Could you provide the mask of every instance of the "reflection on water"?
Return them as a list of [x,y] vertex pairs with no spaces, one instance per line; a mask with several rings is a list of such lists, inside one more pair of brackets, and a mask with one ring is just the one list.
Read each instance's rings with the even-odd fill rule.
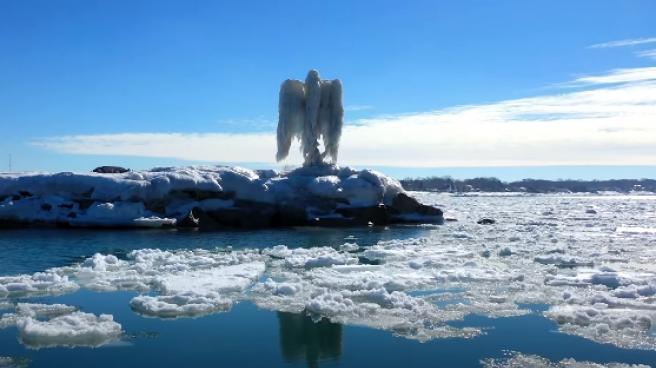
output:
[[324,318],[315,323],[311,318],[303,313],[299,314],[282,312],[277,312],[279,324],[280,344],[283,357],[287,362],[293,362],[305,359],[308,367],[318,367],[320,360],[337,359],[341,356],[342,342],[342,325],[330,322],[328,319]]

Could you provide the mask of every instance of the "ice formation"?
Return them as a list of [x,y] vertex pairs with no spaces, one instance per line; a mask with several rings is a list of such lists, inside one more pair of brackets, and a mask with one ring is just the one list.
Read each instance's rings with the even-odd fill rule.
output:
[[272,170],[252,170],[236,167],[199,167],[167,168],[111,174],[83,173],[50,173],[0,174],[0,227],[24,224],[50,224],[62,226],[106,226],[139,227],[193,226],[208,227],[248,227],[320,225],[386,224],[396,222],[441,222],[441,210],[424,206],[406,195],[398,181],[372,170],[358,170],[330,165],[299,168],[287,173],[279,173]]
[[[305,165],[320,165],[327,156],[332,162],[336,162],[343,123],[342,89],[341,80],[321,80],[316,70],[310,70],[306,78],[305,82],[289,79],[283,82],[280,90],[279,103],[279,119],[277,131],[277,143],[278,147],[276,158],[279,161],[287,157],[292,141],[297,137],[300,141]],[[325,151],[320,154],[319,147],[319,139],[323,140]]]

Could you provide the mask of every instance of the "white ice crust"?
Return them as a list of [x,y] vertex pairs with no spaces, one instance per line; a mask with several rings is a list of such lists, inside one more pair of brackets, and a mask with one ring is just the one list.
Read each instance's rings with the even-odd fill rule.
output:
[[[395,196],[403,190],[399,182],[375,171],[355,169],[330,165],[321,165],[301,168],[287,173],[278,173],[272,170],[262,170],[256,171],[238,167],[200,167],[158,168],[147,171],[131,171],[119,174],[73,173],[38,173],[0,174],[0,220],[6,219],[19,221],[52,223],[65,222],[75,226],[119,226],[152,227],[172,226],[176,224],[176,220],[185,216],[195,207],[208,211],[233,207],[236,199],[270,204],[303,203],[313,198],[339,200],[342,207],[364,207],[391,203]],[[207,199],[191,199],[189,193],[202,193]],[[161,203],[165,203],[165,208],[157,208]],[[232,199],[219,198],[231,195]]]

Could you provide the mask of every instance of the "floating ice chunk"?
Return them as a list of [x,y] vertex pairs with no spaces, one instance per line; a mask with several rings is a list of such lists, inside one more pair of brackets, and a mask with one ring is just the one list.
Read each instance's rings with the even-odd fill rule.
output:
[[30,317],[37,319],[57,317],[75,312],[78,308],[62,304],[47,304],[25,303],[18,303],[15,307],[15,313],[4,313],[0,319],[0,329],[16,325],[17,321],[21,318]]
[[239,264],[218,266],[196,270],[187,270],[170,274],[160,275],[153,279],[152,286],[154,290],[160,291],[163,295],[153,296],[143,295],[133,298],[130,303],[132,309],[141,314],[165,318],[192,317],[228,310],[233,305],[229,295],[239,294],[254,283],[264,271],[265,267],[264,262],[250,262]]
[[303,248],[289,249],[285,246],[277,246],[263,252],[277,258],[281,258],[285,260],[285,264],[290,267],[304,267],[308,268],[325,267],[335,265],[355,264],[359,261],[355,255],[345,252],[340,252],[330,247],[316,247],[307,249]]
[[292,255],[293,253],[291,249],[290,249],[285,245],[277,245],[273,247],[268,249],[265,249],[264,252],[272,257],[278,258],[282,258],[283,259]]
[[350,252],[356,252],[360,249],[359,248],[358,244],[354,243],[345,243],[339,246],[341,251]]
[[151,216],[149,217],[140,217],[133,220],[134,225],[138,227],[151,227],[155,228],[164,227],[174,227],[177,221],[175,218],[162,218],[155,216]]
[[156,290],[168,295],[191,292],[200,295],[206,295],[210,293],[220,293],[241,292],[251,285],[264,271],[266,265],[262,262],[252,262],[239,264],[215,267],[208,269],[181,272],[167,275],[161,275],[155,278],[153,285]]
[[648,227],[643,227],[635,226],[631,227],[627,226],[620,226],[616,228],[616,232],[621,233],[625,233],[646,234],[656,234],[656,228]]
[[76,311],[78,309],[76,307],[63,304],[47,304],[25,303],[18,303],[16,307],[16,314],[20,316],[27,316],[37,318],[51,318],[69,314]]
[[564,332],[582,336],[603,343],[611,343],[625,348],[651,349],[656,343],[656,337],[648,333],[656,321],[656,309],[652,308],[644,310],[629,308],[611,308],[601,302],[590,305],[562,305],[552,306],[544,315],[555,320],[560,326],[560,330]]
[[621,298],[627,298],[636,299],[642,297],[650,297],[656,295],[656,281],[647,285],[636,285],[632,284],[616,288],[612,293],[615,296]]
[[86,267],[90,268],[94,271],[100,272],[101,271],[114,271],[120,269],[120,263],[117,257],[113,255],[104,255],[97,253],[91,257],[84,260],[81,267]]
[[130,301],[131,308],[138,313],[143,315],[163,318],[196,317],[230,309],[232,305],[232,301],[221,296],[217,293],[208,293],[200,295],[190,291],[171,295],[148,296],[146,295],[137,296]]
[[377,289],[352,291],[346,290],[341,291],[321,289],[306,303],[306,311],[311,314],[327,317],[334,322],[361,325],[388,330],[405,337],[424,341],[439,337],[470,337],[475,336],[481,332],[475,329],[460,329],[452,328],[444,324],[445,314],[430,303],[398,291],[389,292],[383,288]]
[[80,346],[98,347],[118,338],[122,333],[121,325],[113,320],[112,315],[102,314],[97,317],[93,314],[81,312],[74,312],[43,321],[28,317],[19,317],[16,322],[21,342],[30,348],[36,349],[48,347],[63,346],[71,347]]
[[277,296],[292,296],[296,294],[300,291],[300,286],[292,283],[284,282],[277,282],[269,278],[264,282],[264,287],[274,295]]
[[52,271],[38,272],[32,275],[4,276],[0,276],[0,297],[20,297],[42,295],[56,295],[71,292],[76,290],[80,287],[75,283],[69,280],[68,276],[62,276]]
[[549,264],[558,266],[563,267],[567,267],[586,266],[591,267],[593,264],[593,262],[579,257],[570,256],[559,254],[547,254],[545,255],[539,255],[534,257],[534,261],[541,264],[549,265]]
[[0,329],[2,329],[10,327],[15,325],[16,324],[17,316],[15,313],[5,313],[0,316]]
[[553,362],[545,358],[535,355],[528,355],[517,352],[510,352],[508,356],[501,359],[494,359],[490,358],[482,360],[481,363],[485,368],[523,368],[527,367],[538,368],[649,368],[649,366],[636,364],[638,365],[618,363],[597,363],[586,361],[579,362],[571,358],[565,359],[558,362]]
[[30,359],[26,358],[20,358],[12,357],[0,356],[0,368],[25,368],[29,367]]

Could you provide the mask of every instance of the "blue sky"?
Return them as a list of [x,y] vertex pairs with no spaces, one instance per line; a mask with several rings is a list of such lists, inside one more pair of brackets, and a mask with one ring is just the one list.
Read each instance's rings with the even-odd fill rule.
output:
[[141,169],[156,165],[218,162],[266,166],[275,165],[271,133],[276,129],[278,88],[283,78],[303,78],[309,68],[317,68],[325,78],[340,78],[344,84],[347,126],[339,161],[344,164],[379,167],[398,176],[445,175],[461,176],[494,175],[502,177],[656,177],[655,93],[656,3],[652,1],[462,1],[452,2],[422,1],[236,1],[0,1],[0,124],[4,138],[0,143],[0,170],[7,170],[9,153],[15,170],[88,170],[100,164],[117,164]]

